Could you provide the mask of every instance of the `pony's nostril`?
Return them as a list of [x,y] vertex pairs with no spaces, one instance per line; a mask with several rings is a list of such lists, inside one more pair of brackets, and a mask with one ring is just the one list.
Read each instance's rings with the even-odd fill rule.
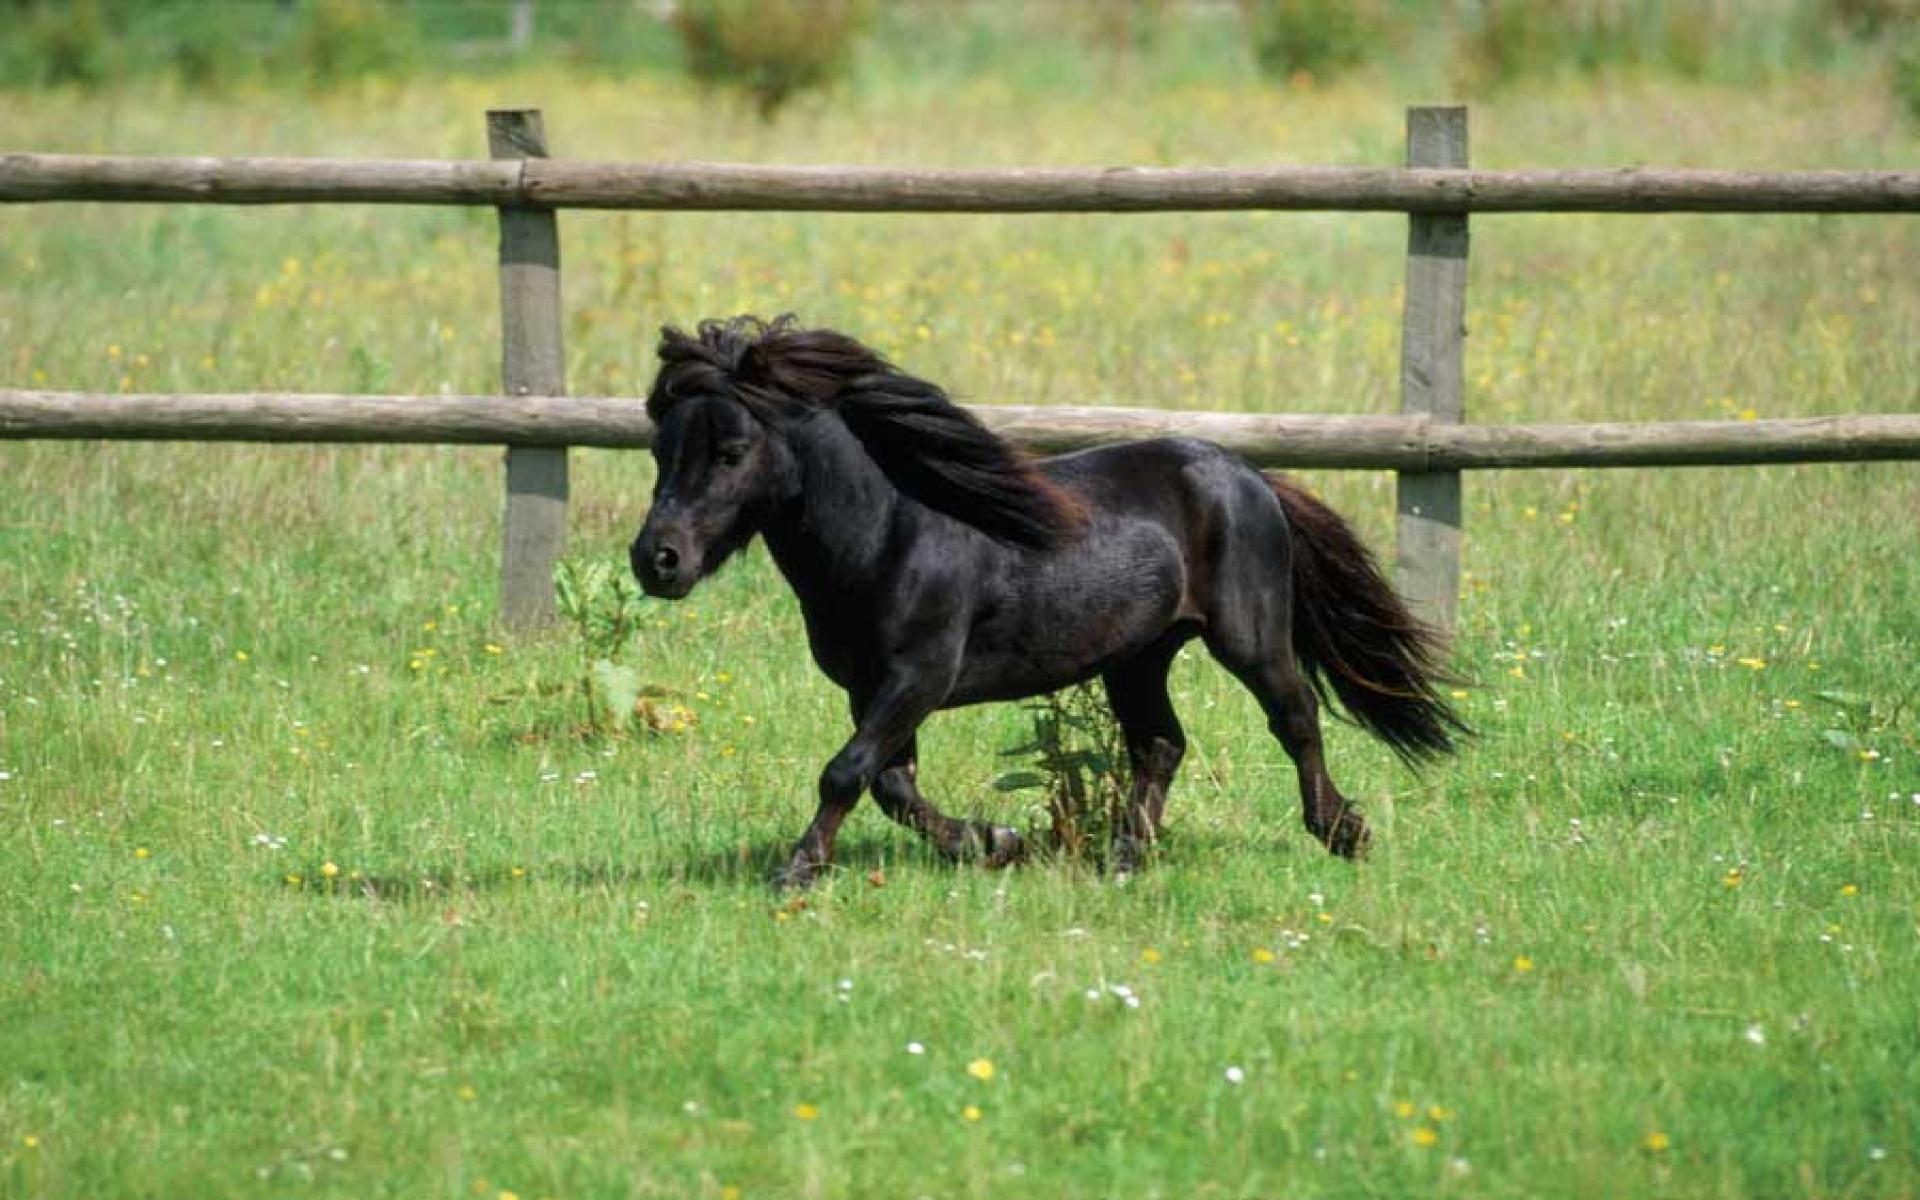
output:
[[653,557],[653,565],[657,572],[664,575],[672,573],[677,567],[679,563],[679,556],[676,550],[670,547],[662,546],[657,549]]

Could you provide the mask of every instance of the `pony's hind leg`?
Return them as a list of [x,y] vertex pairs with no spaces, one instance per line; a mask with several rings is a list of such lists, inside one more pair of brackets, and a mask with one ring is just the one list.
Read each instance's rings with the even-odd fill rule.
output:
[[961,861],[979,861],[991,867],[1008,866],[1024,857],[1024,845],[1017,831],[982,820],[968,821],[947,816],[922,795],[917,784],[917,748],[911,739],[875,777],[870,791],[887,817],[920,834],[946,858]]
[[1110,704],[1124,736],[1132,772],[1131,790],[1123,808],[1116,814],[1113,869],[1119,874],[1134,870],[1159,836],[1169,787],[1185,753],[1186,739],[1167,692],[1167,676],[1173,657],[1186,636],[1170,636],[1137,657],[1106,672],[1103,679]]
[[1272,690],[1278,704],[1261,697],[1269,716],[1269,725],[1295,763],[1302,799],[1303,819],[1307,829],[1333,853],[1346,859],[1362,856],[1371,838],[1363,817],[1337,789],[1325,765],[1317,698],[1296,666],[1290,661],[1282,674],[1286,679]]
[[1337,789],[1325,765],[1318,703],[1293,654],[1290,629],[1269,611],[1245,628],[1216,626],[1208,635],[1209,650],[1259,699],[1268,721],[1268,726],[1295,764],[1302,801],[1304,825],[1330,852],[1353,859],[1365,852],[1370,836],[1362,816]]

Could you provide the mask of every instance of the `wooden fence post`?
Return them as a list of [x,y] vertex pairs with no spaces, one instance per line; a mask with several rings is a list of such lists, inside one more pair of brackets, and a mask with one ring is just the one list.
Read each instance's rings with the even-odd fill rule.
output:
[[[1427,414],[1432,422],[1455,424],[1463,421],[1465,309],[1469,238],[1467,214],[1458,213],[1411,214],[1404,302],[1401,379],[1402,413]],[[1397,478],[1397,573],[1399,587],[1418,615],[1449,632],[1454,626],[1459,594],[1462,509],[1461,475],[1457,470],[1399,471]],[[1415,107],[1407,113],[1407,165],[1411,168],[1464,168],[1468,166],[1467,110],[1463,107]]]
[[[505,393],[510,396],[561,396],[566,392],[562,335],[557,217],[553,209],[499,208],[502,332],[502,374]],[[564,545],[569,490],[567,452],[564,447],[509,446],[507,452],[501,596],[501,617],[510,628],[531,629],[550,624],[555,617],[552,573]],[[490,154],[496,160],[544,158],[548,153],[542,118],[538,109],[488,111],[487,125]]]

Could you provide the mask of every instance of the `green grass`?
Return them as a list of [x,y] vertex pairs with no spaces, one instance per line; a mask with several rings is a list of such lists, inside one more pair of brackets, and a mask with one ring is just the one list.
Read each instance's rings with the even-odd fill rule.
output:
[[[1911,1196],[1920,1191],[1920,868],[1914,665],[1920,644],[1920,475],[1909,465],[1473,476],[1460,652],[1480,740],[1421,779],[1347,727],[1331,731],[1330,763],[1378,826],[1370,862],[1333,862],[1300,830],[1289,767],[1238,687],[1196,652],[1175,677],[1192,741],[1165,859],[1123,888],[1065,864],[993,874],[943,865],[864,805],[842,837],[842,874],[790,911],[761,882],[810,812],[813,777],[844,731],[843,700],[807,663],[796,607],[758,551],[680,605],[653,608],[635,658],[698,715],[684,734],[580,739],[577,701],[528,687],[575,671],[565,639],[509,639],[492,624],[501,470],[492,450],[5,444],[0,466],[0,1195],[372,1195]],[[844,326],[969,398],[1327,412],[1393,411],[1404,221],[1386,217],[914,218],[567,214],[569,372],[576,392],[638,393],[657,323],[750,309]],[[537,99],[564,154],[923,163],[1395,162],[1404,96],[1379,79],[1318,91],[1167,82],[1129,103],[981,78],[871,81],[768,127],[661,82],[532,75],[209,101],[163,87],[7,96],[7,144],[70,151],[477,156],[487,104]],[[9,210],[0,242],[0,384],[85,389],[488,391],[497,381],[493,216],[482,211],[64,207]],[[1483,421],[1777,415],[1920,410],[1920,233],[1909,219],[1539,217],[1475,222],[1468,408]],[[1785,81],[1754,92],[1613,79],[1475,108],[1475,160],[1488,165],[1895,166],[1920,148],[1868,81]],[[990,789],[1024,718],[1004,706],[939,716],[922,741],[928,791],[948,809],[1024,820],[1023,800]],[[616,558],[645,508],[645,456],[577,453],[572,552]],[[1311,478],[1381,546],[1390,539],[1391,479],[1334,473]]]

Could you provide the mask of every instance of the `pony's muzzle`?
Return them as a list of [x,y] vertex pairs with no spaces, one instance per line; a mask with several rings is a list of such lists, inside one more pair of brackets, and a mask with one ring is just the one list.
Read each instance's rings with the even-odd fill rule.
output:
[[643,532],[630,547],[630,567],[645,593],[653,597],[675,599],[685,596],[697,579],[697,574],[680,549],[666,541]]

